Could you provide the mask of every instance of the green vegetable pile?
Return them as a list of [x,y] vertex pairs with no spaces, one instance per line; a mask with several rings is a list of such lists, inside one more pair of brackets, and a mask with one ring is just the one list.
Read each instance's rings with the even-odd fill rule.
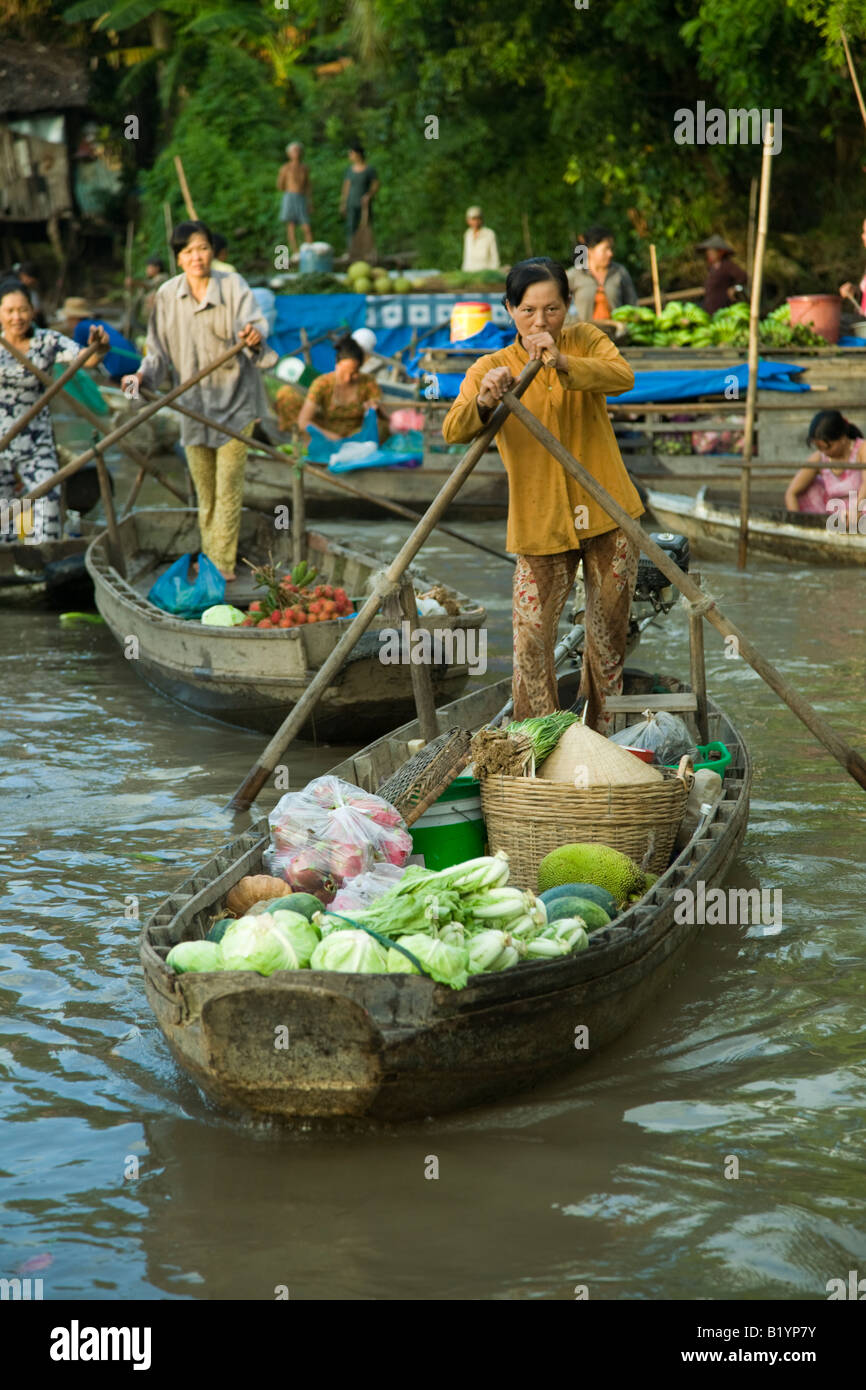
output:
[[180,942],[168,953],[167,964],[179,973],[226,970],[253,970],[267,977],[276,971],[308,968],[356,973],[421,973],[455,989],[463,989],[472,975],[505,969],[525,961],[559,958],[588,948],[588,927],[584,917],[563,913],[550,923],[544,901],[507,883],[510,862],[502,851],[491,857],[482,857],[435,872],[411,865],[397,884],[367,908],[355,911],[351,918],[324,910],[314,914],[312,922],[295,910],[266,910],[214,926],[209,940]]
[[345,293],[345,287],[339,278],[327,272],[318,271],[298,274],[294,278],[286,280],[279,290],[280,295],[297,294],[313,295],[318,294]]
[[[667,302],[660,317],[647,307],[626,305],[613,311],[612,318],[629,326],[629,341],[635,345],[702,348],[725,345],[741,348],[748,347],[749,305],[742,302],[723,307],[711,317],[699,306],[689,302],[676,300]],[[759,343],[766,347],[812,347],[825,346],[827,341],[805,324],[792,325],[790,321],[790,305],[782,304],[759,323]]]

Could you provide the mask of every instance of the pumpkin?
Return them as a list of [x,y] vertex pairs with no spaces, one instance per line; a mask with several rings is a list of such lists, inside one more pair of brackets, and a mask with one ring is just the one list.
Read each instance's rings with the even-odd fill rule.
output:
[[251,907],[260,903],[274,898],[286,896],[286,880],[264,874],[246,876],[239,881],[228,894],[225,905],[227,912],[239,917],[246,915]]

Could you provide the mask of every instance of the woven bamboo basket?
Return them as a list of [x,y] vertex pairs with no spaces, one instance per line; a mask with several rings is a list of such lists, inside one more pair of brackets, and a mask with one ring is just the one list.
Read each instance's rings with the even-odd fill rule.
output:
[[539,862],[549,853],[567,843],[587,842],[604,844],[623,852],[640,864],[650,850],[647,868],[658,875],[667,868],[688,795],[687,784],[676,771],[661,769],[664,781],[656,785],[631,785],[577,789],[568,784],[532,778],[497,775],[483,779],[481,786],[482,805],[491,854],[501,849],[508,853],[510,862],[509,883],[536,892]]

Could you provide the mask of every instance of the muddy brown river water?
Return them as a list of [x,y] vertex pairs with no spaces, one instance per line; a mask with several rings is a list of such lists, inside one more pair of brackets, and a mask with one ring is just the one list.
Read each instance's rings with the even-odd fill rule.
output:
[[[726,659],[721,638],[706,630],[710,689],[747,735],[756,763],[749,831],[731,882],[781,892],[781,925],[706,926],[674,982],[626,1036],[567,1078],[489,1108],[406,1126],[324,1133],[247,1126],[214,1110],[174,1063],[149,1011],[138,963],[138,923],[190,868],[209,857],[239,826],[222,808],[263,745],[260,737],[198,719],[142,684],[103,627],[61,628],[54,612],[0,611],[0,835],[5,882],[0,957],[0,1276],[38,1268],[46,1298],[269,1299],[284,1285],[293,1299],[570,1299],[581,1282],[595,1299],[825,1299],[827,1281],[866,1267],[866,930],[866,797],[740,659]],[[866,749],[866,574],[756,563],[743,575],[730,564],[700,563],[705,586],[797,688],[859,749]],[[426,568],[488,603],[490,680],[508,669],[510,569],[441,537],[421,553]],[[688,676],[685,612],[679,608],[646,635],[631,664]],[[342,521],[325,528],[381,555],[393,554],[407,527]],[[349,749],[296,746],[289,759],[293,783],[324,771]],[[478,535],[501,546],[505,526],[486,522]],[[436,1155],[439,1179],[424,1177]]]

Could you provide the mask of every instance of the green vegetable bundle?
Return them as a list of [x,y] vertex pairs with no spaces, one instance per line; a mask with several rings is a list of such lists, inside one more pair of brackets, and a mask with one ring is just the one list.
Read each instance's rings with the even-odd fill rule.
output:
[[[723,306],[711,318],[701,307],[690,302],[672,300],[666,304],[661,315],[657,316],[650,309],[637,306],[624,306],[613,313],[613,318],[628,325],[630,342],[636,345],[660,347],[689,347],[698,349],[721,345],[742,349],[748,346],[750,307],[745,301]],[[790,325],[790,305],[782,304],[759,323],[759,343],[771,347],[813,347],[825,345],[825,340],[805,324]]]
[[540,764],[553,750],[564,732],[569,726],[577,721],[577,715],[569,711],[557,711],[549,715],[529,718],[522,721],[513,721],[506,726],[506,732],[510,734],[526,734],[531,742],[536,764]]

